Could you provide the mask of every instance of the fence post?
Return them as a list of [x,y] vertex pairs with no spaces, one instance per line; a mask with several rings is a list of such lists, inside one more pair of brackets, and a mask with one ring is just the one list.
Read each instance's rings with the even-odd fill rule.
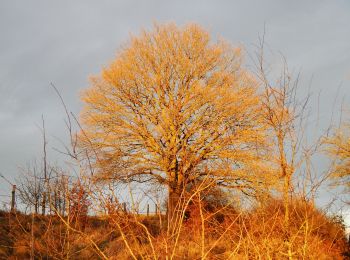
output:
[[11,212],[14,212],[15,210],[15,199],[16,185],[13,185],[12,191],[11,204]]
[[147,216],[149,216],[149,204],[147,204]]
[[127,212],[126,205],[125,201],[124,203],[123,201],[123,209],[125,213]]

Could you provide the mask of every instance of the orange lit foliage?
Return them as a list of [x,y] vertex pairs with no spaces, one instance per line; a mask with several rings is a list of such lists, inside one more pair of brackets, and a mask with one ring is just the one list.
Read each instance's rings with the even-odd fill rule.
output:
[[217,184],[252,192],[262,183],[272,179],[261,160],[264,154],[262,149],[266,142],[265,126],[262,122],[261,107],[257,90],[257,83],[249,73],[241,67],[241,50],[223,42],[213,43],[210,39],[209,34],[197,25],[191,25],[181,28],[171,25],[156,26],[152,32],[143,31],[140,37],[132,37],[130,43],[118,53],[117,57],[99,76],[92,79],[92,86],[82,96],[85,105],[82,118],[86,148],[94,150],[91,154],[96,157],[97,166],[100,170],[100,177],[112,178],[123,180],[156,182],[165,185],[169,188],[169,206],[172,211],[184,186],[206,177]]
[[335,166],[333,170],[333,176],[337,183],[341,183],[348,187],[350,186],[350,124],[344,124],[340,128],[336,130],[332,137],[326,139],[325,141],[327,145],[327,151],[328,155],[329,155],[335,159]]
[[91,203],[88,198],[88,194],[85,189],[83,185],[79,182],[77,182],[72,189],[69,195],[70,203],[70,209],[69,211],[70,217],[75,224],[76,228],[80,227],[80,228],[84,229],[87,221],[87,218],[89,207]]

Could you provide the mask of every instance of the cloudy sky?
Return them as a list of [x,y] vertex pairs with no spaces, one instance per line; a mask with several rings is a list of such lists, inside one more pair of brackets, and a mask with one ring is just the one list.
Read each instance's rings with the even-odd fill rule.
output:
[[[350,1],[346,0],[296,0],[216,1],[212,0],[184,1],[147,0],[141,1],[124,0],[74,1],[33,1],[0,0],[0,170],[10,181],[14,181],[19,167],[41,156],[41,134],[38,126],[41,122],[41,114],[45,117],[49,139],[49,154],[51,162],[57,160],[58,154],[51,148],[59,146],[56,137],[66,140],[63,109],[49,82],[53,82],[61,92],[70,110],[79,115],[80,105],[79,92],[88,86],[88,77],[97,73],[114,58],[116,51],[120,45],[126,42],[130,34],[137,34],[141,28],[150,28],[154,22],[175,22],[181,25],[190,22],[199,23],[210,31],[214,39],[222,37],[234,44],[244,46],[249,53],[266,27],[266,41],[270,50],[276,53],[283,53],[293,71],[301,71],[302,87],[307,88],[311,83],[312,91],[317,97],[320,92],[320,114],[322,128],[327,126],[331,117],[334,101],[338,93],[338,102],[350,103]],[[9,194],[9,185],[0,178],[0,195]],[[271,66],[276,66],[275,58],[271,57]],[[0,200],[6,200],[4,196]]]

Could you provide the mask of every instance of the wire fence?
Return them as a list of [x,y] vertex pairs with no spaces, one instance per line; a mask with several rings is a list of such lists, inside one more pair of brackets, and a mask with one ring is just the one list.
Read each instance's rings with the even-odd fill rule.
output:
[[[162,210],[159,204],[155,202],[151,203],[144,204],[144,205],[140,210],[140,205],[130,205],[130,203],[124,202],[119,202],[118,204],[120,208],[123,212],[138,215],[144,216],[161,215],[166,214],[166,210]],[[18,190],[15,185],[14,184],[10,195],[4,194],[0,194],[0,209],[4,210],[5,211],[20,211],[19,206],[17,202],[17,198],[18,194],[17,193]]]

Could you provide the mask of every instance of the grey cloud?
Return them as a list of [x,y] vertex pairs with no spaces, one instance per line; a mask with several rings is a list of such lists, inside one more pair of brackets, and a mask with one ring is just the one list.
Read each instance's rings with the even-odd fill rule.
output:
[[[257,1],[216,1],[212,0],[172,1],[151,0],[147,1],[113,1],[109,0],[93,1],[23,1],[13,0],[0,2],[0,171],[12,180],[17,173],[17,165],[23,165],[28,161],[40,156],[40,132],[35,124],[40,124],[41,114],[45,115],[49,135],[64,138],[66,134],[63,121],[64,115],[59,100],[50,86],[50,82],[54,83],[61,91],[69,108],[76,113],[80,111],[79,91],[88,86],[88,76],[99,72],[101,68],[112,60],[118,47],[127,41],[130,33],[137,34],[141,28],[150,28],[155,21],[162,22],[174,21],[179,24],[191,22],[199,23],[210,30],[214,38],[221,36],[234,44],[244,44],[250,53],[266,24],[266,39],[270,49],[277,52],[281,50],[295,71],[301,69],[305,85],[314,76],[314,93],[323,89],[322,110],[323,125],[326,125],[330,116],[333,102],[329,97],[335,96],[338,85],[342,82],[341,95],[345,96],[349,93],[350,57],[349,45],[350,39],[350,3],[344,0],[332,1],[283,1],[277,0]],[[8,187],[0,182],[0,194],[8,193]],[[271,61],[273,68],[277,66],[273,56]],[[50,156],[53,161],[57,155],[51,151]]]

